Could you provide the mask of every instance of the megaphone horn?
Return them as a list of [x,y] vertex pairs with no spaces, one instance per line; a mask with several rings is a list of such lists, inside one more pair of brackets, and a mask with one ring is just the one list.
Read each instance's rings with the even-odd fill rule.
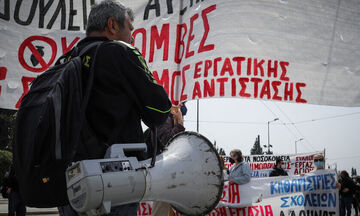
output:
[[110,213],[111,206],[114,206],[143,201],[160,201],[170,203],[175,210],[185,215],[204,215],[212,211],[220,200],[223,189],[223,166],[219,156],[210,141],[200,134],[192,132],[184,132],[175,136],[169,143],[167,149],[160,155],[156,157],[156,162],[154,167],[149,167],[150,160],[139,161],[134,157],[126,157],[124,151],[141,151],[146,149],[145,143],[137,144],[115,144],[110,147],[106,155],[108,158],[96,160],[86,160],[77,162],[67,169],[66,174],[68,196],[71,205],[76,211],[86,213],[89,215],[100,215]]
[[[201,215],[209,213],[219,203],[223,189],[223,180],[222,163],[218,154],[209,140],[200,134],[193,132],[184,132],[177,135],[170,141],[167,150],[157,157],[155,167],[149,169],[146,175],[146,189],[142,201],[163,201],[171,204],[175,210],[185,215]],[[139,163],[145,164],[149,161],[143,161]]]

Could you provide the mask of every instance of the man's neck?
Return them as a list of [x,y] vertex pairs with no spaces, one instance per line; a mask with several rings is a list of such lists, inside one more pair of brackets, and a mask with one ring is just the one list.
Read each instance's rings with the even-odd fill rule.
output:
[[106,31],[102,31],[104,32],[92,32],[87,36],[90,37],[105,37],[109,39],[111,38],[108,36]]

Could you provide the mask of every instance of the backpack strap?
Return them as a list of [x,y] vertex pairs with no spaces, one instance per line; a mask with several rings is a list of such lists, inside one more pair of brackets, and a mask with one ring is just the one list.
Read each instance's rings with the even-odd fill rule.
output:
[[71,50],[60,57],[59,58],[56,62],[55,65],[58,65],[68,61],[68,58],[71,57],[81,56],[85,54],[88,51],[95,46],[96,46],[104,42],[105,41],[95,41],[97,42],[93,42],[87,45],[79,52],[79,50],[78,46],[76,46],[73,48]]
[[95,69],[96,57],[99,49],[102,43],[105,43],[102,41],[98,41],[90,44],[83,48],[77,56],[81,56],[83,55],[92,48],[96,47],[92,58],[93,58],[90,68],[88,79],[85,92],[81,106],[81,115],[82,115],[80,119],[80,129],[81,127],[80,133],[78,133],[76,138],[75,139],[75,145],[69,159],[70,159],[69,163],[71,163],[75,156],[77,151],[78,145],[80,141],[81,130],[82,130],[86,121],[86,109],[89,101],[91,90],[93,85]]
[[[77,49],[75,51],[75,56],[81,56],[83,55],[92,48],[101,44],[105,42],[103,41],[95,41],[97,42],[93,42],[87,45],[79,52],[78,48],[76,47]],[[97,48],[94,55],[95,56],[96,56]]]

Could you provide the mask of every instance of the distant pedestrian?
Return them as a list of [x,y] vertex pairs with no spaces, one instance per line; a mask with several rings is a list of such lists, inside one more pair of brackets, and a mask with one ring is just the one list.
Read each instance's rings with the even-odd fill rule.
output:
[[225,160],[223,156],[221,155],[218,156],[220,157],[223,167],[223,171],[224,179],[227,180],[228,179],[229,171],[225,164]]
[[314,156],[314,162],[315,170],[321,170],[325,169],[325,159],[323,155],[324,154],[318,154]]
[[271,177],[282,176],[288,176],[288,174],[284,169],[284,163],[282,159],[278,158],[279,159],[276,159],[275,165],[269,176]]
[[230,156],[232,160],[233,160],[235,164],[230,168],[230,171],[228,179],[229,179],[229,184],[237,184],[241,185],[250,182],[251,175],[251,171],[250,167],[248,163],[244,161],[244,158],[240,149],[235,149],[230,152]]
[[14,216],[16,212],[16,216],[25,216],[26,212],[26,208],[24,203],[20,195],[18,187],[18,183],[17,183],[15,171],[13,165],[11,165],[8,174],[8,176],[5,176],[4,183],[4,185],[7,189],[6,194],[7,192],[8,198],[8,216]]
[[355,179],[355,183],[357,187],[356,188],[353,195],[353,205],[355,212],[355,216],[359,216],[358,215],[360,208],[360,204],[359,206],[360,202],[360,177],[356,177]]
[[357,187],[356,185],[350,177],[346,170],[342,171],[341,170],[339,182],[341,184],[340,191],[340,216],[351,216],[351,209],[352,205],[353,193],[356,189]]
[[[183,124],[183,118],[186,114],[187,110],[185,103],[182,103],[178,106],[172,106],[170,114],[165,122],[157,128],[157,144],[158,146],[157,151],[157,155],[161,154],[167,147],[171,139],[177,134],[185,131]],[[153,201],[152,216],[173,216],[174,214],[171,205],[165,202]],[[154,142],[154,135],[150,128],[145,131],[145,141],[147,145],[148,151],[144,154],[146,154],[145,159],[149,158],[152,156],[154,149],[153,150]]]
[[[315,154],[313,158],[314,168],[315,166],[314,170],[310,171],[310,173],[316,172],[316,171],[320,170],[324,170],[325,168],[325,159],[323,155],[324,154],[316,154],[316,156]],[[300,173],[300,176],[305,176],[305,173]]]

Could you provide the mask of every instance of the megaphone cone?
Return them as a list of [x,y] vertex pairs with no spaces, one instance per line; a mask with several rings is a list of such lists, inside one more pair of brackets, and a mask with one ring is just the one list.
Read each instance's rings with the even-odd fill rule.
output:
[[[176,136],[171,140],[167,150],[157,157],[155,167],[148,169],[146,176],[146,189],[142,200],[146,201],[150,200],[155,201],[163,201],[171,204],[175,210],[185,215],[203,215],[208,213],[219,203],[223,189],[223,166],[219,156],[210,141],[200,134],[192,132],[184,132]],[[141,163],[148,164],[148,161],[142,161]]]
[[219,156],[209,140],[199,134],[192,132],[184,132],[175,136],[169,143],[168,149],[156,158],[156,162],[154,167],[149,168],[149,160],[140,162],[134,157],[125,157],[124,151],[142,150],[146,149],[146,144],[114,144],[108,149],[107,158],[94,160],[86,160],[77,162],[67,169],[66,175],[67,183],[67,191],[69,199],[71,205],[76,211],[86,213],[88,215],[101,215],[110,213],[111,207],[131,203],[142,201],[163,201],[171,204],[175,210],[185,215],[204,215],[210,212],[218,203],[221,197],[223,189],[223,167]]

